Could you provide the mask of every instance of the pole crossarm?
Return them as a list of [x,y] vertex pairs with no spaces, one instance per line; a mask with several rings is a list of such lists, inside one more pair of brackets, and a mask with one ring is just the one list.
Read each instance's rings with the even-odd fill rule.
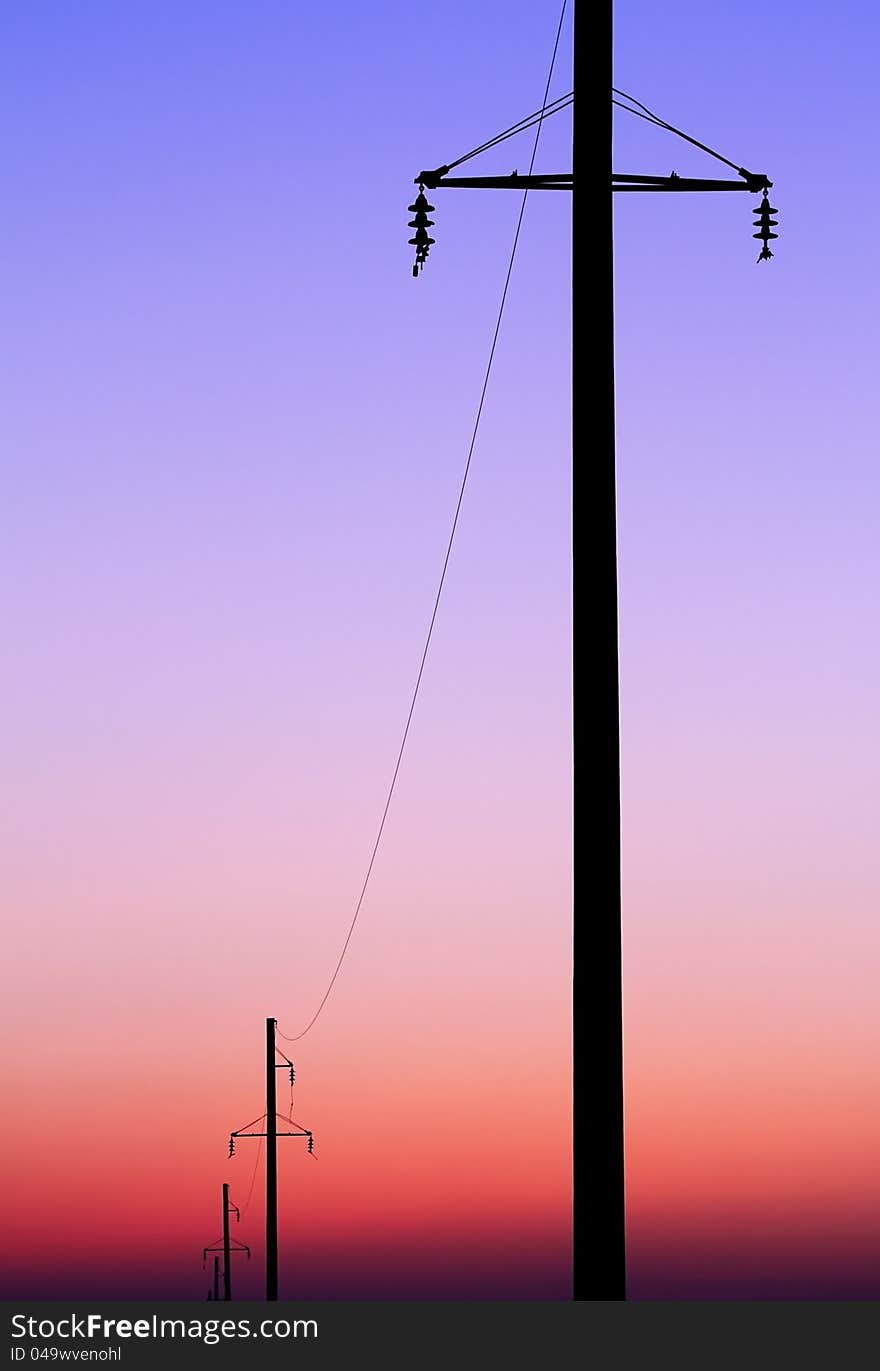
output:
[[[416,232],[408,242],[416,247],[416,259],[413,269],[414,278],[418,276],[435,241],[427,231],[435,222],[427,217],[434,209],[425,196],[425,190],[448,188],[531,191],[536,190],[560,190],[574,192],[574,173],[518,174],[517,170],[508,176],[452,177],[447,175],[451,168],[445,165],[433,170],[421,170],[413,180],[420,192],[409,210],[416,216],[408,223]],[[676,193],[748,192],[763,195],[762,203],[755,207],[757,232],[752,236],[762,240],[763,246],[758,261],[772,258],[769,241],[778,237],[772,230],[779,226],[771,216],[779,212],[769,204],[768,194],[773,182],[764,174],[737,168],[738,179],[713,179],[681,177],[674,171],[668,175],[610,173],[611,192]],[[292,1063],[289,1070],[293,1081]]]
[[740,191],[759,193],[772,187],[773,183],[763,174],[743,173],[743,180],[702,179],[681,177],[673,172],[667,177],[647,175],[635,175],[612,173],[612,191],[661,191],[684,192]]
[[414,184],[422,185],[431,190],[439,188],[498,189],[530,190],[555,189],[572,190],[573,177],[572,173],[520,175],[515,171],[508,176],[459,177],[449,177],[445,175],[446,168],[441,168],[434,171],[422,171],[414,180]]
[[[766,175],[744,172],[740,180],[693,178],[682,177],[674,172],[667,176],[612,173],[612,190],[693,192],[734,191],[759,193],[773,185]],[[413,182],[433,190],[442,188],[534,190],[573,190],[573,173],[522,175],[514,172],[508,176],[465,177],[447,177],[441,174],[443,169],[432,172],[422,171]]]
[[[230,1134],[230,1138],[242,1137],[259,1138],[270,1136],[267,1132],[237,1132]],[[273,1136],[280,1137],[284,1137],[288,1136],[297,1137],[312,1137],[312,1133],[308,1130],[302,1130],[295,1132],[276,1132]]]
[[[245,1251],[250,1259],[251,1250],[247,1245],[234,1238],[230,1240],[230,1251]],[[203,1249],[203,1261],[208,1254],[216,1252],[221,1252],[225,1251],[224,1243],[221,1241]]]

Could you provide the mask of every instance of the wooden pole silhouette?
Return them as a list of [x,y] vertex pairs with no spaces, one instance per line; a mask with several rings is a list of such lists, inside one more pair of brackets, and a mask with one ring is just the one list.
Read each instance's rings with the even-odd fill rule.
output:
[[[733,163],[670,125],[656,122],[735,169],[740,180],[712,180],[612,172],[612,0],[597,0],[574,39],[572,173],[471,177],[449,176],[449,171],[484,148],[414,178],[421,194],[415,205],[415,276],[419,275],[433,240],[424,191],[446,188],[572,191],[572,208],[581,208],[580,224],[573,219],[573,440],[581,437],[586,463],[572,462],[573,531],[579,535],[577,558],[573,558],[573,628],[588,645],[590,711],[577,710],[580,676],[573,680],[574,734],[575,903],[573,913],[573,1175],[574,1298],[622,1301],[626,1297],[625,1250],[618,607],[616,504],[612,193],[764,192],[758,226],[767,258],[773,210],[765,200],[772,182]],[[592,232],[588,252],[584,252],[581,225],[585,220]],[[586,517],[579,520],[575,495],[582,488]],[[575,190],[575,145],[584,164]],[[513,127],[494,142],[520,131]]]
[[[267,1146],[266,1173],[266,1301],[278,1301],[277,1137],[302,1137],[306,1139],[308,1153],[313,1155],[313,1136],[311,1130],[296,1126],[279,1134],[277,1126],[276,1070],[289,1071],[292,1089],[294,1081],[294,1064],[275,1047],[276,1020],[269,1017],[266,1021],[266,1100],[265,1131],[255,1130],[249,1125],[229,1133],[229,1157],[234,1156],[236,1140],[242,1138],[265,1138]],[[228,1243],[228,1216],[224,1221],[224,1243]],[[228,1197],[225,1186],[224,1213],[228,1215]],[[276,1052],[285,1058],[282,1063],[275,1062]]]
[[[224,1264],[223,1271],[224,1301],[231,1301],[231,1257],[234,1252],[243,1252],[250,1259],[250,1247],[236,1240],[234,1249],[230,1237],[229,1214],[235,1211],[236,1219],[240,1218],[238,1207],[231,1203],[229,1197],[229,1184],[222,1183],[222,1248]],[[210,1247],[203,1249],[203,1262],[209,1253],[218,1252],[218,1245],[213,1243]],[[215,1268],[220,1258],[215,1257]]]
[[[580,443],[590,474],[580,477],[577,460],[572,465],[573,530],[577,527],[577,494],[582,487],[589,534],[578,539],[573,598],[573,633],[586,643],[592,701],[589,713],[577,708],[579,680],[574,682],[574,817],[580,824],[582,860],[576,873],[573,931],[573,972],[574,1298],[625,1300],[624,1151],[622,1017],[620,770],[613,281],[612,150],[612,3],[603,0],[589,10],[588,27],[594,70],[585,71],[585,36],[574,43],[573,216],[572,289],[575,302],[580,288],[589,292],[589,303],[573,310],[572,426],[574,451]],[[580,229],[577,212],[590,220],[594,236],[589,254],[578,252]],[[584,172],[577,178],[574,155],[584,158]]]
[[267,1150],[266,1169],[266,1301],[278,1301],[278,1231],[277,1208],[277,1145],[275,1031],[276,1019],[266,1018],[266,1146]]
[[222,1190],[223,1222],[223,1251],[224,1255],[223,1262],[224,1298],[227,1302],[231,1300],[231,1259],[229,1213],[229,1183],[223,1183]]
[[219,1300],[219,1271],[220,1259],[216,1255],[213,1260],[213,1285],[212,1298],[215,1302]]

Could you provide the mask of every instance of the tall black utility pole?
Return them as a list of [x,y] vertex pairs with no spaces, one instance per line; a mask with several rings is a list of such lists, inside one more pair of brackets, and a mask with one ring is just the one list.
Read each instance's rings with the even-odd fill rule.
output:
[[[620,839],[619,710],[613,328],[612,107],[612,0],[596,0],[588,14],[590,54],[595,70],[582,68],[586,42],[574,44],[573,87],[575,93],[572,173],[465,178],[451,177],[447,167],[420,173],[415,182],[432,190],[447,187],[529,190],[566,190],[572,193],[573,254],[573,315],[572,433],[575,453],[580,443],[581,456],[572,463],[573,537],[578,545],[573,601],[573,632],[586,647],[589,717],[578,705],[580,678],[574,685],[574,794],[575,846],[581,863],[576,880],[573,926],[573,1294],[576,1299],[625,1300],[625,1268]],[[575,219],[574,149],[584,150],[585,197],[582,210],[592,229],[589,251],[577,252],[580,232]],[[431,239],[420,239],[419,201],[415,205],[416,252],[423,265]],[[583,490],[585,517],[579,521],[574,498]],[[577,460],[585,463],[582,485]],[[589,302],[579,312],[577,299]]]
[[[612,143],[612,0],[595,0],[589,11],[589,39],[597,69],[581,73],[578,42],[574,47],[573,159],[583,159],[586,195],[572,186],[573,235],[572,276],[574,302],[579,288],[588,292],[589,306],[573,307],[572,433],[575,458],[572,463],[573,533],[573,634],[585,648],[583,687],[579,675],[574,682],[574,834],[579,863],[575,871],[575,916],[573,922],[573,972],[574,1298],[614,1300],[625,1299],[624,1148],[623,1107],[619,700],[613,284]],[[576,208],[591,220],[595,237],[588,252],[578,252]],[[578,517],[577,496],[581,496],[583,515]]]
[[298,1126],[292,1131],[278,1132],[277,1121],[280,1116],[285,1122],[294,1122],[277,1114],[275,1071],[280,1070],[289,1071],[291,1090],[294,1082],[294,1066],[286,1056],[281,1064],[276,1061],[276,1055],[285,1055],[276,1048],[275,1038],[276,1020],[270,1017],[266,1021],[266,1114],[252,1123],[261,1122],[265,1117],[266,1131],[251,1131],[251,1124],[230,1133],[229,1156],[234,1156],[236,1137],[265,1138],[267,1145],[266,1176],[266,1301],[278,1301],[278,1229],[277,1206],[277,1137],[307,1137],[309,1154],[313,1152],[313,1136],[311,1131]]
[[[655,123],[736,169],[739,180],[711,180],[612,172],[612,0],[595,0],[586,13],[589,27],[574,45],[574,134],[584,198],[575,200],[574,172],[480,177],[450,176],[454,167],[523,129],[515,126],[449,165],[418,173],[414,215],[415,277],[421,273],[434,240],[429,235],[431,206],[423,192],[447,188],[570,191],[592,233],[588,251],[579,250],[580,227],[573,218],[573,318],[572,426],[575,457],[572,466],[573,524],[573,631],[586,650],[585,690],[577,679],[574,691],[574,827],[577,870],[573,923],[573,1175],[574,1298],[618,1301],[626,1298],[624,1156],[618,608],[614,371],[613,192],[763,192],[754,237],[764,240],[760,260],[768,260],[774,210],[766,199],[773,182],[730,161],[639,106]],[[519,123],[529,127],[572,103],[561,97]],[[578,518],[575,496],[582,492],[584,516]],[[595,69],[586,70],[586,52]]]
[[276,1301],[278,1297],[278,1239],[277,1216],[277,1122],[276,1118],[275,1037],[276,1019],[267,1018],[266,1023],[266,1236],[266,1301]]

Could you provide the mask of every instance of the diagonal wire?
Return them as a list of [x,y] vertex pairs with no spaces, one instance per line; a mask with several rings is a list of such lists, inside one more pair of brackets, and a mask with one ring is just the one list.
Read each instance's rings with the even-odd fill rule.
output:
[[234,1136],[241,1133],[246,1129],[250,1128],[255,1123],[261,1121],[266,1117],[265,1112],[264,1115],[258,1117],[236,1130],[233,1130],[230,1136]]
[[[289,1036],[277,1030],[285,1041],[297,1041],[308,1033],[321,1013],[333,988],[349,946],[366,892],[384,830],[404,752],[428,654],[454,541],[489,382],[522,225],[528,193],[527,189],[523,194],[498,313],[458,498],[427,634],[402,738],[376,838],[354,914],[333,974],[315,1013],[302,1031],[295,1035]],[[542,106],[546,104],[568,0],[563,0]],[[529,174],[533,168],[543,123],[539,119],[529,166]]]
[[239,1211],[242,1217],[246,1214],[253,1194],[263,1145],[263,1140],[261,1137],[258,1142],[258,1147],[250,1184],[245,1202]]
[[451,170],[455,167],[521,132],[525,131],[536,123],[540,124],[544,119],[566,108],[573,103],[574,93],[570,92],[545,105],[541,109],[525,117],[516,124],[457,159],[447,164],[447,170]]
[[678,129],[651,111],[639,101],[616,88],[612,88],[612,93],[621,96],[640,108],[634,109],[618,100],[612,99],[612,104],[626,111],[673,133],[697,147],[738,172],[745,170],[694,138]]

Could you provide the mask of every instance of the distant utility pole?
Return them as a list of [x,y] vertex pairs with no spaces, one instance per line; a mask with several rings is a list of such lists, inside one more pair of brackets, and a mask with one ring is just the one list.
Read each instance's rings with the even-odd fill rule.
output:
[[[229,1197],[229,1185],[223,1182],[222,1189],[223,1243],[224,1259],[224,1298],[227,1302],[231,1300],[231,1260],[229,1216],[230,1212]],[[240,1222],[240,1213],[236,1206],[236,1219]]]
[[[230,1235],[229,1213],[235,1213],[237,1223],[240,1219],[240,1212],[237,1206],[230,1203],[229,1196],[229,1185],[225,1182],[222,1186],[222,1211],[223,1233],[222,1239],[224,1300],[231,1301],[231,1256],[233,1251],[244,1251],[249,1259],[251,1254],[248,1246],[236,1240],[234,1249]],[[203,1249],[203,1262],[209,1253],[217,1251],[216,1244]],[[220,1258],[215,1257],[215,1271]],[[218,1298],[216,1292],[214,1298]]]
[[294,1131],[277,1132],[277,1120],[292,1122],[277,1113],[275,1071],[288,1070],[292,1087],[295,1077],[293,1064],[286,1057],[281,1064],[275,1060],[279,1053],[275,1041],[276,1020],[269,1017],[266,1021],[266,1097],[265,1132],[248,1131],[252,1125],[230,1133],[229,1156],[234,1155],[234,1142],[237,1137],[265,1137],[267,1149],[266,1168],[266,1301],[278,1301],[278,1230],[277,1207],[277,1137],[307,1137],[309,1154],[313,1152],[313,1135],[310,1130],[299,1128]]
[[[584,41],[574,46],[573,95],[558,97],[502,134],[445,166],[419,172],[412,221],[416,277],[421,273],[434,240],[427,232],[434,224],[425,192],[447,188],[571,191],[573,221],[573,438],[580,438],[585,464],[571,469],[575,533],[573,631],[588,648],[583,680],[589,680],[590,713],[574,711],[576,889],[582,913],[574,909],[573,1032],[574,1228],[574,1298],[616,1300],[626,1298],[624,1168],[618,608],[615,436],[612,192],[748,191],[765,195],[755,226],[764,245],[759,261],[771,257],[768,240],[775,237],[766,176],[749,173],[641,107],[627,110],[685,139],[735,169],[740,180],[718,181],[614,173],[612,169],[612,102],[612,35],[612,0],[597,0],[584,13]],[[574,103],[572,173],[471,177],[449,176],[454,167]],[[574,218],[574,205],[591,226],[589,253],[577,252],[581,231]],[[583,517],[577,518],[576,490],[584,492]],[[594,70],[585,71],[586,44]],[[575,156],[579,185],[575,201]]]

